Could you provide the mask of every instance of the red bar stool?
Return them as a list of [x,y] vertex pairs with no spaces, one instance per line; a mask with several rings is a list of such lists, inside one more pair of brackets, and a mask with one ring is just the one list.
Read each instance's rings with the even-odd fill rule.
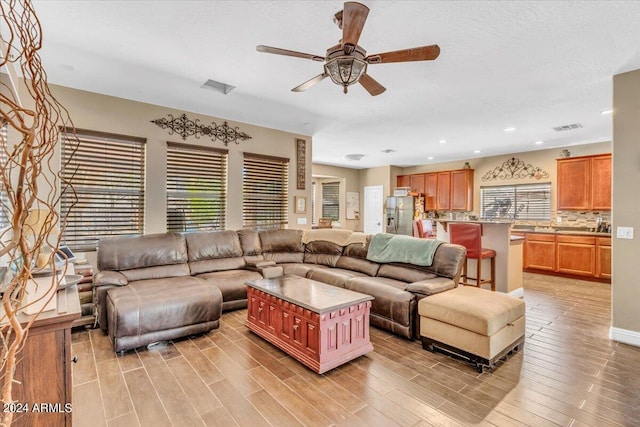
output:
[[[463,270],[461,278],[463,285],[470,285],[480,287],[484,284],[490,283],[492,291],[495,291],[495,261],[496,253],[493,249],[482,248],[482,230],[480,224],[472,223],[450,223],[449,228],[450,242],[456,244],[464,246],[467,250],[466,258],[463,266]],[[481,274],[482,260],[489,258],[491,263],[491,278],[483,280]],[[477,259],[476,278],[469,278],[467,274],[467,259]],[[476,283],[468,283],[469,279],[474,280]]]

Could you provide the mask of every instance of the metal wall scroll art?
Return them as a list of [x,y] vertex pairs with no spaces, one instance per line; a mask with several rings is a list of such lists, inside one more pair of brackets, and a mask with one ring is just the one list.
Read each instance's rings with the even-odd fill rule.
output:
[[526,164],[522,161],[514,157],[512,157],[506,161],[501,165],[497,166],[482,176],[481,181],[491,181],[496,180],[533,178],[538,180],[549,178],[549,173],[537,167],[535,167],[530,164]]
[[168,118],[161,118],[150,121],[163,129],[169,129],[169,135],[176,133],[181,136],[183,140],[190,136],[194,136],[197,140],[202,136],[210,137],[212,141],[218,140],[223,142],[226,147],[231,142],[239,145],[239,141],[244,141],[248,139],[252,139],[252,137],[245,133],[240,131],[238,127],[233,128],[225,121],[222,125],[218,125],[213,121],[210,125],[201,124],[199,119],[191,120],[184,114],[176,118],[172,114],[168,114]]
[[296,139],[296,172],[297,190],[305,190],[306,184],[306,141],[302,139]]

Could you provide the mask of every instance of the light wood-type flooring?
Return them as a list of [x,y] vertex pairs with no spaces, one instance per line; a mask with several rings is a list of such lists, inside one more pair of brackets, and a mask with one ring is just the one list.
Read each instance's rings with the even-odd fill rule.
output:
[[493,370],[479,375],[473,367],[442,355],[424,351],[418,341],[411,342],[371,327],[374,351],[323,375],[317,375],[247,330],[243,325],[246,309],[222,315],[221,328],[205,335],[162,344],[117,356],[112,350],[108,338],[99,330],[81,330],[73,333],[72,353],[80,359],[73,369],[73,425],[78,426],[251,426],[455,426],[459,425],[510,426],[640,426],[640,349],[608,340],[610,321],[610,285],[525,273],[526,333],[524,349]]

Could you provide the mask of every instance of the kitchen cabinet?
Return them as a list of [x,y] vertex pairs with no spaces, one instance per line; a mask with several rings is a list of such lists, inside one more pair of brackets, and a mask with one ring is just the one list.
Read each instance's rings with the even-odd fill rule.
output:
[[612,165],[611,154],[592,157],[591,160],[591,208],[594,210],[611,210],[611,183]]
[[451,184],[450,207],[451,210],[465,211],[471,211],[473,208],[473,170],[468,169],[451,171]]
[[400,175],[398,176],[397,177],[397,181],[396,186],[399,187],[411,187],[411,175]]
[[584,156],[557,160],[557,204],[558,210],[611,210],[611,154],[605,154],[593,156]]
[[473,210],[474,169],[462,169],[458,170],[431,172],[422,174],[402,175],[397,176],[397,187],[409,187],[412,191],[425,195],[425,210],[434,210],[447,211],[451,210],[460,211],[469,211]]
[[424,177],[425,187],[425,192],[424,190],[425,198],[425,210],[435,210],[437,205],[437,183],[438,173],[426,173]]
[[424,174],[413,174],[415,175],[410,175],[410,183],[411,189],[419,194],[424,194],[425,192],[425,185]]
[[443,171],[437,173],[437,184],[436,207],[437,210],[450,210],[451,205],[450,202],[451,180],[451,171]]
[[596,238],[591,236],[582,236],[558,235],[556,248],[557,258],[556,262],[557,272],[574,275],[595,277],[596,273]]
[[611,279],[611,238],[607,237],[598,237],[596,244],[596,277],[606,279]]
[[524,268],[548,271],[555,271],[556,267],[556,238],[555,234],[536,234],[531,233],[526,234],[524,246]]

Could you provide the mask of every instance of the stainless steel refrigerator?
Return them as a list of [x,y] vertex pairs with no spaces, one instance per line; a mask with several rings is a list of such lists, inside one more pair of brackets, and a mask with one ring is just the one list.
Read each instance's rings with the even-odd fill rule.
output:
[[393,234],[413,235],[413,224],[415,205],[415,197],[411,196],[391,196],[386,198],[386,232]]

